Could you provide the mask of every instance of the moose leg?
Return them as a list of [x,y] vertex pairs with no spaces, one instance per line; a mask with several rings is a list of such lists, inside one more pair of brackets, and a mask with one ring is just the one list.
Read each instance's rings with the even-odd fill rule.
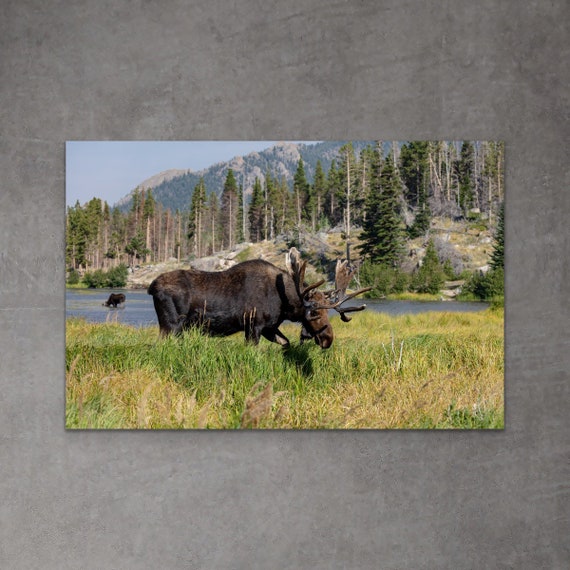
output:
[[286,348],[291,345],[288,339],[277,327],[273,329],[263,329],[262,334],[268,341],[274,342]]
[[161,336],[166,336],[171,333],[178,333],[181,331],[184,321],[178,313],[172,298],[166,295],[158,295],[153,296],[153,300],[159,323]]
[[246,341],[251,342],[256,345],[258,344],[261,336],[263,327],[261,326],[256,317],[257,312],[255,307],[249,311],[244,314],[243,323]]
[[251,342],[256,345],[259,343],[261,334],[261,327],[251,324],[253,325],[246,327],[245,332],[245,337],[248,342]]
[[300,340],[300,344],[302,344],[307,340],[311,340],[312,336],[308,333],[305,327],[303,326],[301,331]]

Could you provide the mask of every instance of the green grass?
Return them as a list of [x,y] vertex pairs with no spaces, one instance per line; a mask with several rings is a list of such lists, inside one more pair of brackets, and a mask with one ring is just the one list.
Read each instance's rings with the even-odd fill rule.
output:
[[441,301],[441,294],[421,293],[408,291],[400,293],[392,293],[387,295],[385,299],[392,300],[421,301],[431,302],[432,301]]
[[82,281],[79,282],[75,284],[66,283],[66,288],[73,289],[86,289],[89,287]]
[[226,338],[207,338],[196,331],[189,331],[180,337],[159,339],[157,328],[134,328],[117,324],[90,324],[78,319],[67,320],[67,399],[66,424],[68,428],[230,428],[377,428],[494,429],[503,427],[503,312],[501,308],[477,313],[428,313],[395,317],[369,312],[357,314],[349,324],[334,318],[335,341],[329,350],[323,351],[313,343],[298,345],[299,325],[289,325],[281,328],[294,343],[288,351],[264,340],[257,346],[245,343],[242,333]]
[[242,262],[254,258],[252,254],[252,249],[251,247],[247,247],[236,255],[235,260],[237,262]]

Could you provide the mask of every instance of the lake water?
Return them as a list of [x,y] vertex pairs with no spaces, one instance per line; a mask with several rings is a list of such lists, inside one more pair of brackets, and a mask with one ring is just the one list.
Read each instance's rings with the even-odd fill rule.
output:
[[[118,322],[134,326],[152,326],[158,324],[151,296],[147,294],[146,290],[94,289],[66,289],[66,317],[82,317],[91,322]],[[490,305],[481,302],[437,301],[428,302],[410,301],[376,300],[368,299],[364,301],[354,300],[349,301],[345,306],[359,305],[365,302],[369,310],[380,312],[391,315],[414,314],[432,311],[459,312],[474,312],[486,309]],[[125,294],[126,300],[125,304],[117,308],[111,308],[102,306],[112,292],[121,292]]]

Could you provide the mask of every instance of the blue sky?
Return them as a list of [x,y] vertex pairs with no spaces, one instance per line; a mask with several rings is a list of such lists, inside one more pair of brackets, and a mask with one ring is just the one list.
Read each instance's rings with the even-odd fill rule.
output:
[[95,197],[105,200],[112,206],[144,180],[160,172],[171,169],[185,169],[200,170],[218,162],[228,160],[236,156],[248,154],[253,151],[261,151],[274,145],[278,141],[89,141],[67,141],[66,146],[66,204],[73,206],[78,199],[81,205]]

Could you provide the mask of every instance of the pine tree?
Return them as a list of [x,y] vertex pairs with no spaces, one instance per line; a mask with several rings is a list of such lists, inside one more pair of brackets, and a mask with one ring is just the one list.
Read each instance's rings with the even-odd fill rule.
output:
[[465,216],[473,205],[474,195],[474,148],[472,143],[468,141],[463,141],[459,159],[456,164],[458,183],[458,203]]
[[147,193],[144,198],[143,211],[143,220],[146,226],[145,230],[146,232],[146,241],[145,243],[146,257],[145,261],[148,263],[150,260],[150,253],[152,252],[151,235],[151,221],[153,220],[155,212],[155,207],[156,203],[152,194],[152,189],[149,188]]
[[107,267],[110,260],[112,256],[109,255],[109,233],[111,217],[110,209],[108,204],[105,200],[103,203],[102,228],[102,242],[103,264],[104,267]]
[[307,221],[310,225],[312,232],[316,231],[317,217],[317,202],[316,198],[314,185],[307,184],[306,200],[303,209],[303,219]]
[[182,236],[182,214],[177,207],[174,217],[173,230],[173,241],[177,260],[179,263],[182,256],[183,243]]
[[121,213],[121,212],[118,208],[114,208],[111,217],[111,235],[109,247],[109,252],[113,253],[110,255],[117,265],[121,262],[121,257],[124,253],[124,248],[127,238],[127,217]]
[[496,231],[494,249],[491,258],[490,264],[493,269],[504,269],[504,202],[502,202],[499,210]]
[[338,204],[338,197],[341,191],[342,183],[336,161],[337,160],[333,159],[327,174],[327,187],[325,200],[327,216],[331,225],[336,225],[340,220],[342,216],[342,212]]
[[429,146],[429,141],[412,141],[402,146],[400,154],[400,173],[405,189],[405,198],[408,204],[415,208],[416,214],[414,222],[407,232],[412,239],[425,234],[430,227],[431,213],[428,203],[428,198],[430,179]]
[[288,231],[295,223],[295,212],[293,202],[293,197],[290,191],[286,178],[283,175],[280,179],[277,189],[276,211],[277,227],[277,232],[282,234]]
[[437,254],[433,240],[431,238],[428,242],[425,255],[421,266],[415,275],[412,281],[412,287],[417,291],[421,293],[426,293],[437,294],[440,290],[444,282],[445,274]]
[[323,210],[326,187],[326,180],[320,159],[316,164],[313,186],[314,205],[315,217],[318,223],[323,214]]
[[278,197],[279,193],[277,182],[268,170],[265,175],[264,190],[264,206],[263,204],[264,216],[263,225],[264,239],[273,239],[275,234],[276,219],[276,213],[279,209],[278,207],[279,201]]
[[343,219],[347,243],[347,259],[350,259],[350,243],[352,216],[351,211],[354,181],[355,159],[354,150],[351,142],[344,145],[339,149],[340,157],[340,177],[342,180],[342,190],[339,196],[339,203],[343,209]]
[[240,183],[238,190],[238,210],[237,239],[238,243],[244,242],[246,234],[245,229],[245,214],[244,195],[243,184]]
[[371,186],[367,201],[367,215],[361,236],[362,243],[359,247],[363,255],[374,263],[380,264],[389,267],[397,267],[401,259],[403,248],[402,223],[399,204],[400,184],[394,165],[392,156],[388,155],[382,164],[381,150],[377,149],[371,164]]
[[382,158],[378,148],[376,149],[371,160],[371,182],[369,192],[366,203],[366,209],[367,215],[363,225],[363,230],[360,237],[362,242],[359,248],[363,256],[370,260],[374,260],[376,250],[377,238],[377,224],[379,223],[381,212],[381,203],[382,191],[381,182]]
[[427,202],[428,193],[429,171],[429,164],[428,157],[429,143],[426,141],[412,141],[403,145],[400,152],[400,173],[405,189],[404,197],[410,206],[417,207],[422,203]]
[[194,253],[196,257],[201,257],[203,253],[202,243],[205,223],[204,219],[206,206],[206,189],[203,177],[201,177],[193,192],[190,209],[187,231],[187,238],[193,243],[194,249]]
[[165,261],[168,259],[171,245],[170,238],[171,214],[170,210],[166,209],[162,215],[161,213],[161,217],[164,221],[164,254],[162,258],[160,255],[160,243],[158,249],[159,253],[158,257],[159,261],[161,260]]
[[503,150],[503,142],[491,141],[484,143],[484,161],[482,177],[486,187],[487,196],[481,202],[487,206],[489,223],[493,224],[493,217],[498,214],[498,209],[497,205],[502,202],[501,189],[503,186],[502,178]]
[[138,186],[132,193],[131,213],[133,214],[133,218],[136,226],[138,223],[138,214],[140,209],[141,203],[141,191]]
[[428,230],[429,230],[431,221],[431,212],[426,200],[422,200],[419,204],[413,224],[409,227],[408,232],[409,237],[412,239],[425,235]]
[[146,220],[154,215],[155,211],[156,202],[152,193],[152,189],[149,188],[144,198],[143,211],[143,220],[147,221]]
[[68,264],[71,268],[76,269],[85,268],[87,265],[87,254],[89,234],[89,226],[85,212],[78,200],[74,207],[68,208],[67,237],[67,247],[66,249]]
[[219,219],[220,215],[218,198],[216,192],[211,192],[208,201],[208,223],[210,227],[210,241],[211,253],[213,254],[217,251],[217,247],[220,241],[219,232]]
[[443,141],[430,141],[428,144],[428,158],[427,156],[429,170],[427,174],[429,178],[428,183],[428,197],[435,202],[437,208],[441,208],[444,198],[443,157]]
[[252,242],[258,242],[262,239],[263,229],[263,215],[264,199],[261,184],[257,176],[254,182],[252,196],[249,207],[249,226],[250,238]]
[[133,236],[132,236],[125,248],[126,253],[132,256],[132,264],[133,264],[144,255],[146,255],[147,251],[145,244],[145,237],[142,232],[139,232]]
[[93,198],[85,205],[84,212],[82,231],[84,235],[85,243],[86,247],[85,254],[87,264],[96,269],[100,267],[99,261],[102,256],[100,238],[100,228],[103,216],[103,208],[101,199],[97,198]]
[[356,163],[355,168],[355,174],[354,195],[352,199],[353,220],[355,225],[361,226],[366,218],[366,213],[365,206],[370,186],[371,168],[371,164],[375,150],[369,144],[366,148],[362,149],[359,159]]
[[307,182],[302,159],[300,158],[298,162],[296,171],[293,182],[293,193],[295,205],[296,217],[296,225],[300,228],[302,220],[302,216],[308,196],[309,186],[308,182]]
[[238,189],[233,170],[229,169],[227,174],[222,193],[221,202],[221,220],[223,236],[223,247],[231,249],[235,246],[237,238],[238,215],[239,211],[238,204]]

